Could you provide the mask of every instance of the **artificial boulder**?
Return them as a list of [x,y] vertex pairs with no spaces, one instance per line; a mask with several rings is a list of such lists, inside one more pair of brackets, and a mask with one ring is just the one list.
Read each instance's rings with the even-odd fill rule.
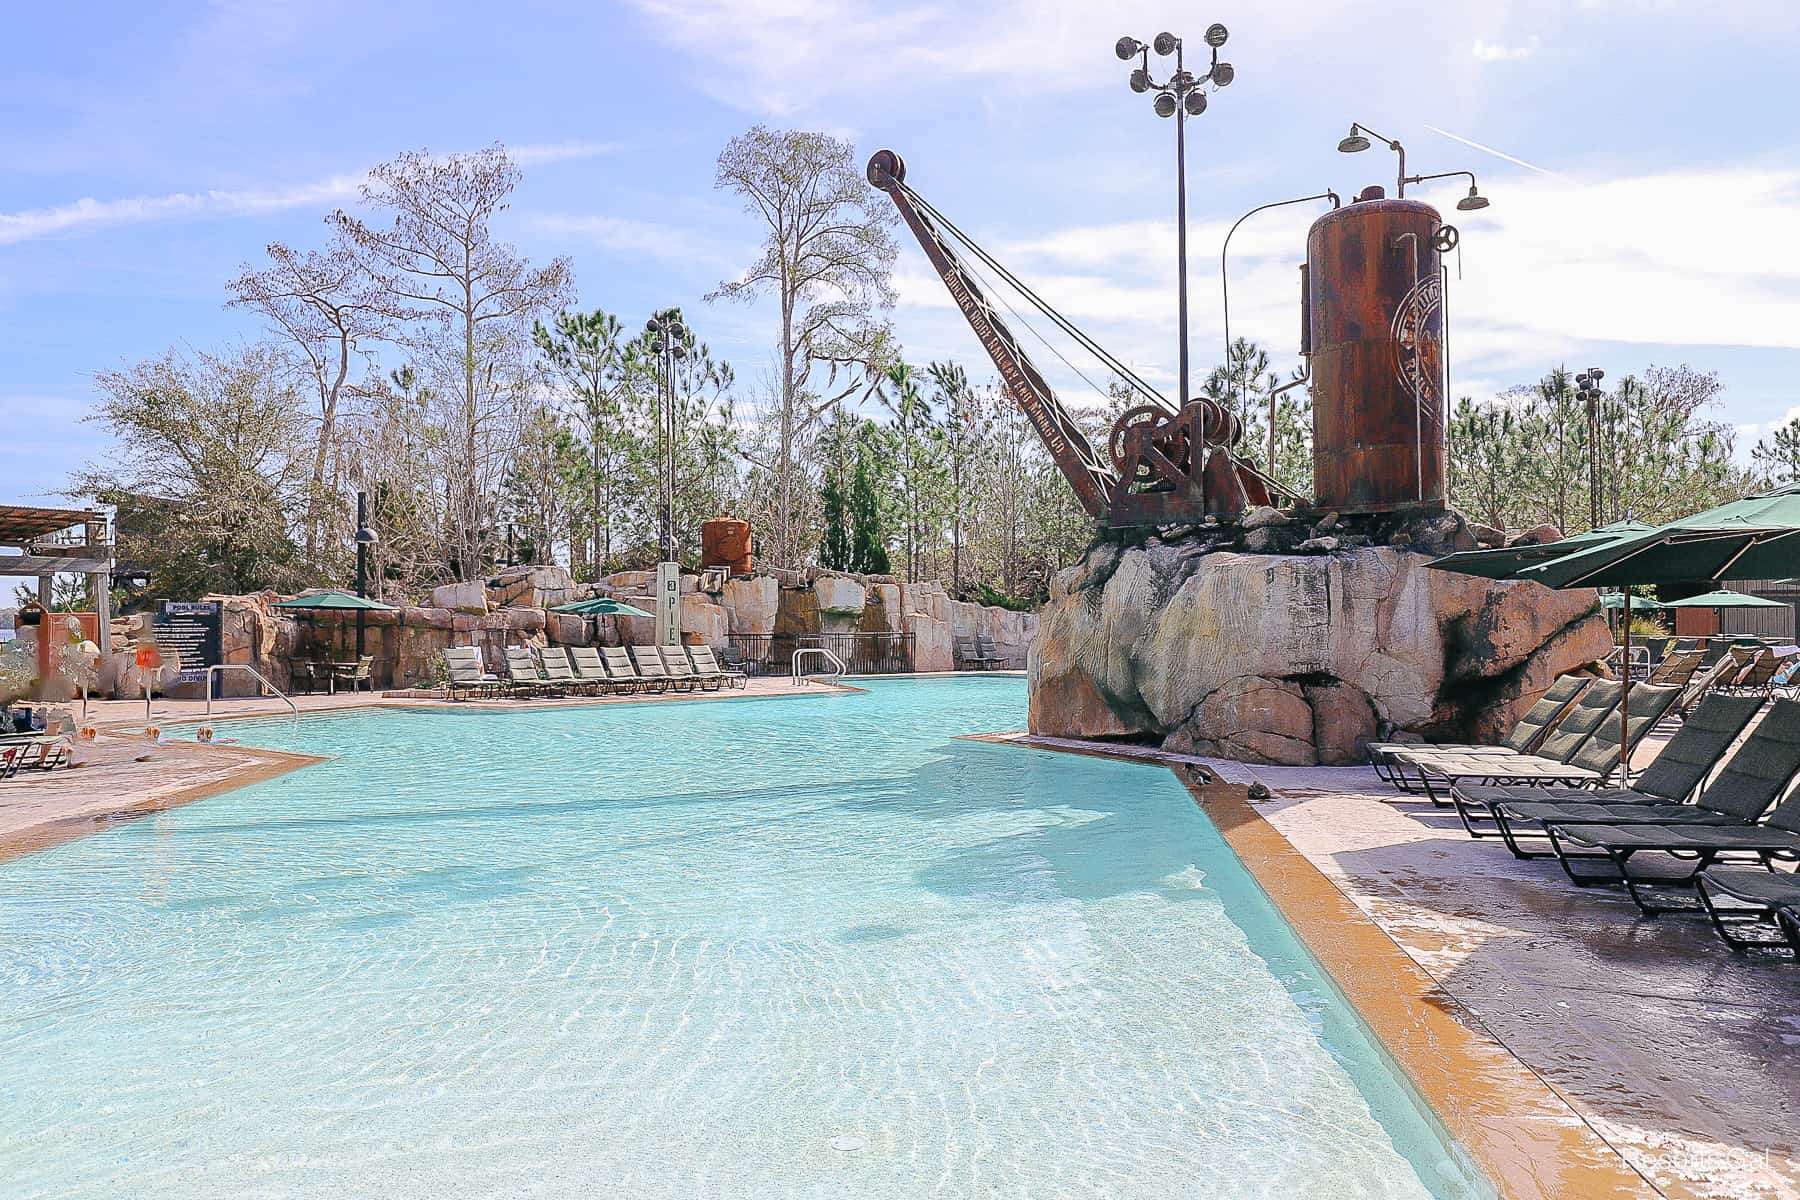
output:
[[1030,728],[1046,735],[1120,737],[1159,742],[1172,749],[1257,762],[1305,765],[1356,763],[1368,739],[1403,734],[1438,740],[1480,739],[1506,727],[1559,674],[1604,657],[1612,642],[1591,590],[1554,592],[1532,583],[1498,582],[1427,569],[1428,556],[1392,547],[1360,547],[1307,556],[1211,552],[1198,540],[1152,540],[1138,547],[1098,544],[1054,581],[1030,664]]

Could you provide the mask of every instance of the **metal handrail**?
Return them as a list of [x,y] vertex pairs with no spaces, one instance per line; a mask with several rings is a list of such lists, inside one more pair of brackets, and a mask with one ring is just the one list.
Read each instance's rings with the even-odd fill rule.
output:
[[263,686],[283,700],[296,716],[300,715],[300,711],[293,700],[254,668],[246,664],[215,664],[207,668],[206,691],[206,716],[210,717],[213,697],[213,673],[228,670],[239,670],[247,672],[260,682]]
[[835,684],[846,670],[844,662],[833,652],[822,647],[802,647],[795,651],[791,660],[792,682],[796,687],[804,682],[801,665],[805,655],[819,655],[832,665],[831,682]]

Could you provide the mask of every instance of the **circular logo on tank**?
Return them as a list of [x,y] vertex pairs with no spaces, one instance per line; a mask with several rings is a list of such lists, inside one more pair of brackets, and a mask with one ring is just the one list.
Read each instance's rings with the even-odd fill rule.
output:
[[1391,332],[1397,378],[1403,387],[1413,396],[1423,412],[1436,416],[1441,399],[1442,357],[1441,340],[1443,289],[1441,275],[1433,274],[1417,282],[1401,301],[1394,316]]

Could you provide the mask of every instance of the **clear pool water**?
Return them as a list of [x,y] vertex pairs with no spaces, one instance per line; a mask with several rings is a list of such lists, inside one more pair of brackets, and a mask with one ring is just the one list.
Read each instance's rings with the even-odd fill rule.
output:
[[233,726],[247,741],[340,756],[327,763],[0,865],[0,1197],[518,1196],[741,1197],[1456,1197],[1492,1194],[1464,1165],[1168,771],[961,740],[956,735],[1021,726],[1025,693],[1016,678],[878,682],[867,695],[530,711],[384,711]]

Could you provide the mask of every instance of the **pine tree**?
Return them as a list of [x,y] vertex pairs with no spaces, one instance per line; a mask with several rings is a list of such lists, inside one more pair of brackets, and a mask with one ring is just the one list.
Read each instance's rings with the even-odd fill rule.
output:
[[846,523],[846,507],[843,495],[835,476],[828,474],[821,489],[821,502],[823,513],[824,528],[819,549],[819,563],[827,570],[854,570],[854,551],[851,532]]
[[890,565],[881,530],[880,504],[873,478],[868,455],[865,446],[859,445],[856,465],[853,473],[849,503],[851,523],[851,570],[864,574],[889,574]]

